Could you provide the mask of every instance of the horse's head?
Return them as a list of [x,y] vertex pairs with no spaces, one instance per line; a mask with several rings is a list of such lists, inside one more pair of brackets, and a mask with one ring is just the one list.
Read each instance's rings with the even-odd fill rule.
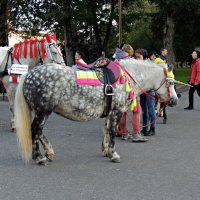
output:
[[57,45],[56,43],[56,39],[55,34],[52,39],[48,33],[47,33],[45,42],[46,52],[46,56],[44,60],[42,61],[45,63],[55,63],[65,65],[65,63],[63,57],[63,56],[60,49]]
[[173,106],[177,105],[178,101],[178,98],[175,90],[174,83],[174,76],[172,70],[172,68],[165,68],[163,69],[164,73],[164,78],[163,78],[161,83],[155,90],[159,97],[161,101],[162,102],[166,102],[169,106],[173,107]]

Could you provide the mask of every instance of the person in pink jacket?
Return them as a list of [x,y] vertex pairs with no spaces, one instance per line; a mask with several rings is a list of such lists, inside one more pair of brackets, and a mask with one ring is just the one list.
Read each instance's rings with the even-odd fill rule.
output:
[[190,88],[189,93],[189,106],[183,109],[187,110],[191,110],[193,109],[194,97],[194,92],[197,91],[197,93],[200,97],[200,51],[195,51],[197,50],[193,51],[191,55],[192,55],[193,61],[191,65],[191,69],[190,76],[189,85],[190,83],[193,87]]
[[80,69],[87,70],[88,68],[87,69],[88,65],[83,59],[83,55],[80,51],[76,51],[75,56],[75,63]]

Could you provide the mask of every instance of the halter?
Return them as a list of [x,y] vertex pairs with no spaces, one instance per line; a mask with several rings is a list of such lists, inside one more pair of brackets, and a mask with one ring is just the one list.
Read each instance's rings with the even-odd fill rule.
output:
[[55,61],[52,55],[52,51],[51,53],[50,48],[52,45],[56,50],[58,54],[62,57],[63,57],[57,47],[55,43],[53,42],[51,43],[47,45],[46,44],[46,49],[50,56],[50,59],[52,63],[61,64],[65,62],[61,60],[60,62]]

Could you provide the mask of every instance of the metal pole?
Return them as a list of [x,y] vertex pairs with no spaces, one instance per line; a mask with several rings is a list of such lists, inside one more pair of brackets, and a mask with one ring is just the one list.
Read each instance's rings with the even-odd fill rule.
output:
[[122,14],[121,13],[122,9],[122,5],[121,0],[118,0],[118,8],[119,20],[118,24],[119,22],[119,48],[121,46],[122,42]]

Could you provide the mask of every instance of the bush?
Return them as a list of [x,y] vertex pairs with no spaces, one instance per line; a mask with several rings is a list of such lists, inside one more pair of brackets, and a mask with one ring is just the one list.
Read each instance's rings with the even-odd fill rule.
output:
[[176,81],[177,80],[185,83],[189,83],[188,82],[190,75],[190,68],[176,68],[174,71]]

